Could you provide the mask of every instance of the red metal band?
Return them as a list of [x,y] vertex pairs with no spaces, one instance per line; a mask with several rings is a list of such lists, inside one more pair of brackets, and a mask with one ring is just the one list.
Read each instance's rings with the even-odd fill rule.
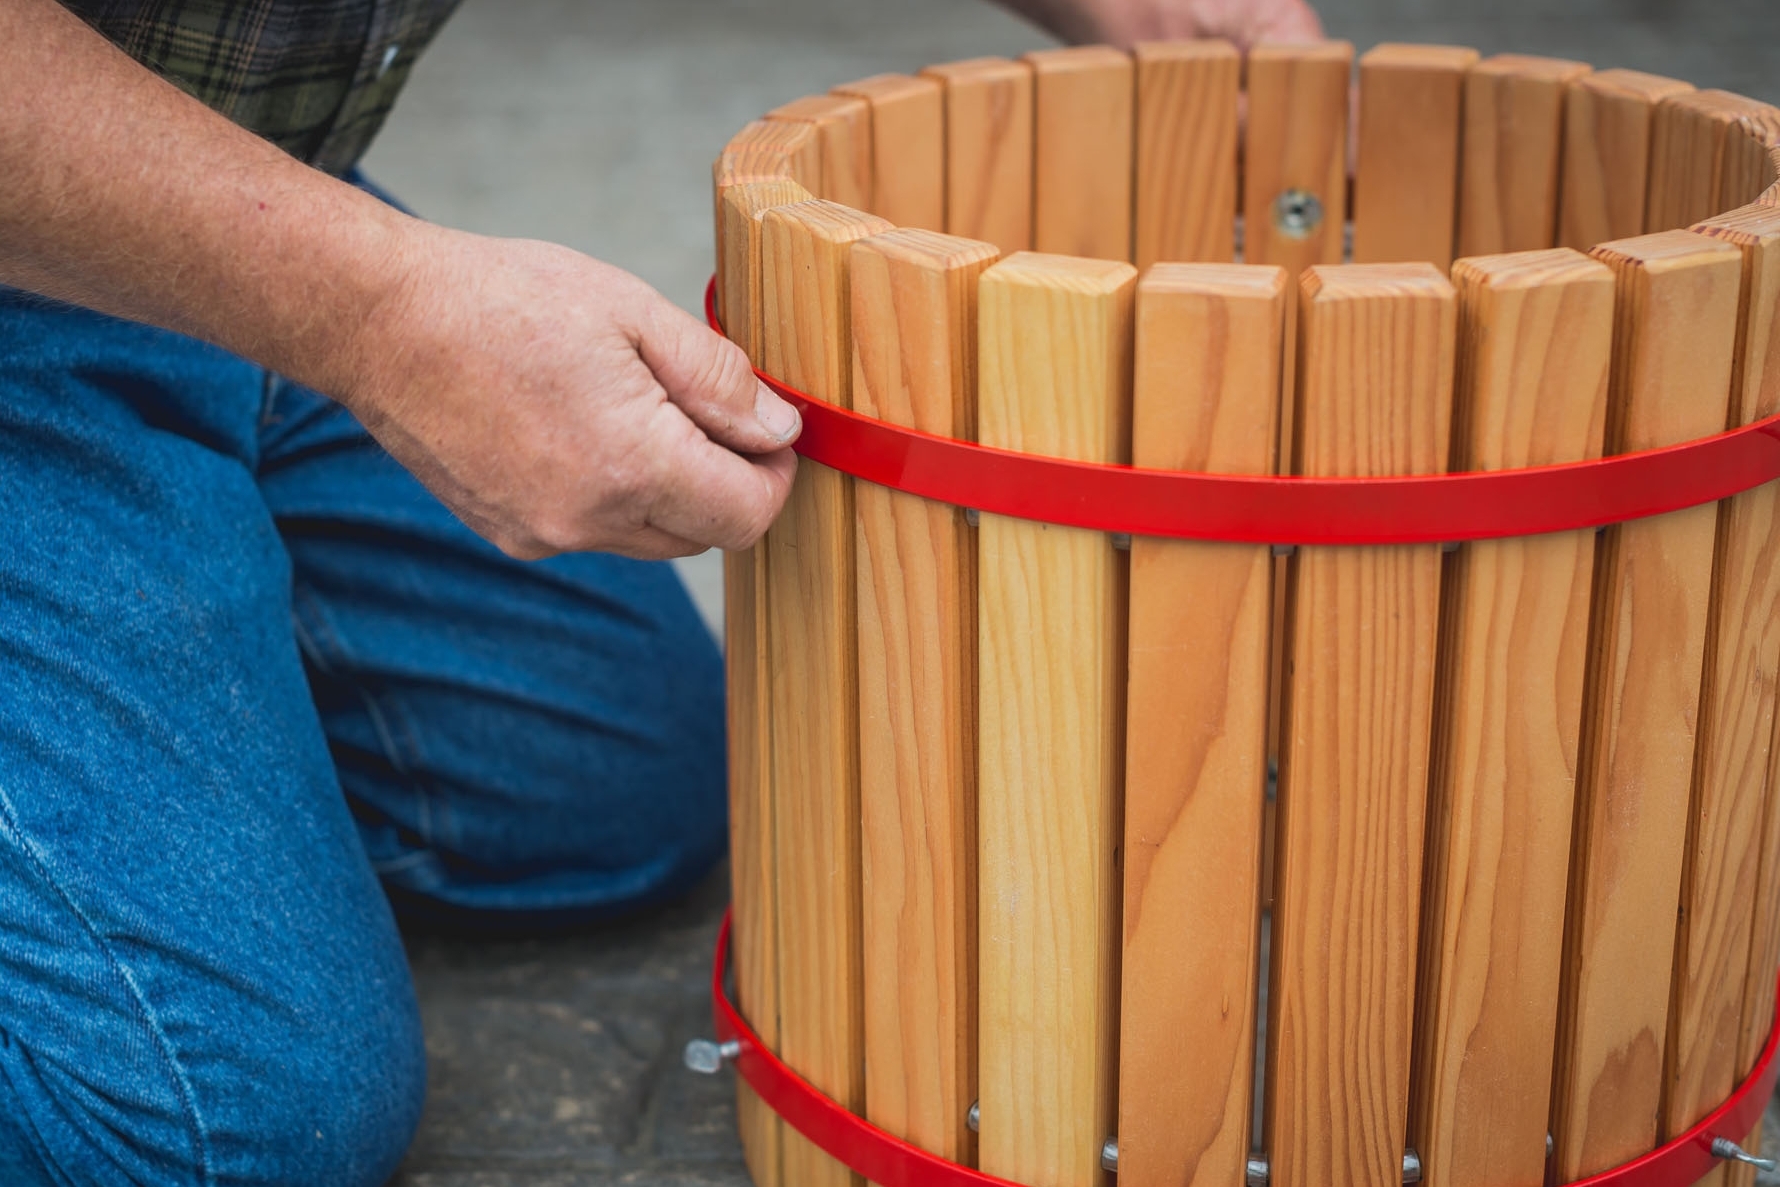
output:
[[[1021,1185],[940,1159],[870,1124],[825,1096],[766,1048],[729,999],[725,988],[731,921],[727,912],[718,937],[712,981],[715,1028],[719,1042],[736,1042],[740,1049],[733,1062],[738,1072],[773,1112],[827,1153],[879,1187],[1017,1187]],[[1633,1162],[1580,1181],[1571,1187],[1690,1187],[1721,1163],[1710,1151],[1715,1136],[1742,1143],[1761,1117],[1780,1068],[1774,1057],[1780,1042],[1780,1025],[1772,1029],[1757,1064],[1729,1099],[1686,1133]]]
[[[758,372],[762,381],[798,408],[805,422],[797,453],[813,461],[887,487],[957,506],[1043,522],[1138,535],[1266,544],[1353,545],[1440,543],[1594,528],[1707,504],[1780,478],[1780,414],[1716,436],[1666,448],[1578,463],[1513,470],[1374,479],[1241,476],[1159,471],[1070,461],[977,445],[894,426],[813,398]],[[718,331],[714,279],[706,297],[707,321]]]

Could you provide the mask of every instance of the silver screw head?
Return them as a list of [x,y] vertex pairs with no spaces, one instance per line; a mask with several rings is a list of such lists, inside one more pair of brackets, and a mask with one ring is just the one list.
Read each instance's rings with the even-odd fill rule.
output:
[[1272,213],[1274,226],[1282,234],[1291,239],[1305,239],[1314,233],[1322,223],[1324,216],[1324,208],[1320,199],[1313,193],[1302,189],[1294,188],[1283,191],[1273,202]]
[[740,1042],[732,1041],[720,1044],[709,1040],[694,1040],[687,1043],[683,1052],[683,1062],[688,1069],[700,1074],[713,1075],[720,1071],[726,1061],[734,1059],[740,1054]]

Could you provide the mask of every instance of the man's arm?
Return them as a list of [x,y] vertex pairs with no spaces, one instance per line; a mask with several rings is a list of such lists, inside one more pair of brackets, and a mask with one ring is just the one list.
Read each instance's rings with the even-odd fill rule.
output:
[[756,382],[742,354],[633,277],[562,247],[456,233],[416,220],[285,155],[154,76],[52,0],[0,0],[0,282],[207,339],[343,401],[390,450],[475,529],[516,556],[598,548],[647,557],[750,544],[777,513],[793,473],[796,413]]
[[1101,42],[1128,47],[1138,41],[1183,38],[1222,37],[1246,47],[1263,40],[1292,41],[1319,40],[1323,29],[1315,11],[1303,0],[996,0],[1070,42]]

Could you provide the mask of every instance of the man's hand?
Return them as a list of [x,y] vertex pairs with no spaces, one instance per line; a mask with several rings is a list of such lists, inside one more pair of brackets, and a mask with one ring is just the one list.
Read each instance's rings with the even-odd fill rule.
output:
[[1223,37],[1245,48],[1259,41],[1319,41],[1324,34],[1317,13],[1303,0],[998,0],[1068,41],[1107,43],[1127,48],[1139,41],[1190,38]]
[[766,530],[788,494],[796,460],[788,447],[801,427],[795,410],[757,381],[743,352],[627,273],[552,244],[492,239],[425,226],[406,251],[401,290],[367,328],[354,372],[362,378],[342,398],[385,446],[475,530],[513,555],[531,559],[558,552],[596,550],[654,559],[750,545]]
[[795,411],[757,384],[742,353],[632,277],[561,247],[480,237],[433,228],[300,163],[202,106],[129,59],[53,0],[0,1],[0,282],[203,338],[345,402],[389,450],[474,528],[516,556],[595,548],[654,558],[750,544],[766,529],[786,496],[795,463],[787,446],[799,430]]

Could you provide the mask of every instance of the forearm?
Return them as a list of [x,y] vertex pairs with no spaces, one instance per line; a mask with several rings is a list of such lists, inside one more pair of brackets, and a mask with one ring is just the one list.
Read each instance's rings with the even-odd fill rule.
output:
[[358,328],[370,323],[396,284],[397,265],[417,224],[373,198],[301,163],[211,111],[124,55],[52,0],[0,0],[0,282],[209,340],[335,395],[350,381]]

